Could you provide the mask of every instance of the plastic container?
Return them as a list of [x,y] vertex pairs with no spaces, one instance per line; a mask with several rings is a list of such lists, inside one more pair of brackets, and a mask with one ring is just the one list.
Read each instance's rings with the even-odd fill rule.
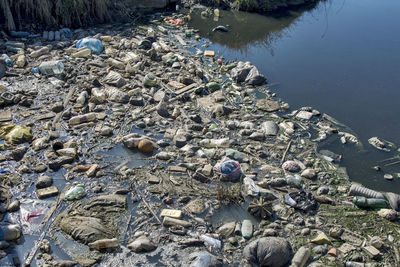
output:
[[79,184],[71,188],[65,193],[64,200],[70,201],[73,200],[78,200],[82,198],[86,195],[86,192],[84,186]]
[[2,58],[4,59],[6,64],[8,67],[12,67],[13,66],[13,62],[10,57],[6,54],[2,54],[1,57]]
[[107,249],[115,249],[119,247],[118,239],[114,238],[112,239],[104,239],[98,240],[94,242],[88,244],[88,246],[92,249],[100,250]]
[[69,124],[70,126],[77,125],[82,123],[89,122],[96,120],[97,116],[97,114],[95,113],[87,113],[87,114],[75,116],[73,117],[69,120]]
[[78,48],[86,47],[90,49],[93,53],[98,54],[102,52],[103,50],[103,45],[101,41],[97,39],[91,38],[83,38],[76,43],[75,47]]
[[368,198],[360,196],[356,196],[353,198],[353,202],[356,206],[364,208],[387,208],[387,201],[383,199],[372,198]]
[[40,64],[38,68],[41,74],[50,75],[57,75],[63,73],[64,69],[64,64],[60,61],[48,61]]
[[361,196],[369,198],[384,199],[385,199],[384,195],[382,193],[369,189],[365,187],[359,186],[355,184],[352,184],[349,191],[349,196]]
[[215,17],[219,17],[220,16],[220,12],[219,9],[214,9],[214,15]]
[[242,235],[245,239],[250,239],[252,237],[253,233],[253,225],[251,221],[249,220],[243,220],[241,227],[241,231]]

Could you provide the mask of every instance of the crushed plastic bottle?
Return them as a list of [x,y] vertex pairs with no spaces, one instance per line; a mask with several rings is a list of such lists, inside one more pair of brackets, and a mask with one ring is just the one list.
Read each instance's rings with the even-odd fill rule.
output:
[[78,200],[82,198],[86,195],[86,192],[84,186],[81,184],[79,184],[71,188],[65,193],[64,200],[70,201],[73,200]]
[[114,249],[118,248],[118,239],[114,238],[110,239],[103,239],[97,240],[94,242],[88,244],[88,246],[92,249],[100,250],[109,249]]

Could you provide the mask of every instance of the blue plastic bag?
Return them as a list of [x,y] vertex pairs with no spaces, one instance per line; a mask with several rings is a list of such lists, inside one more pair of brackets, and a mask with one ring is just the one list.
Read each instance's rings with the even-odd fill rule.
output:
[[103,45],[101,41],[97,39],[91,38],[83,38],[76,43],[76,48],[80,48],[85,47],[89,48],[92,52],[92,53],[97,54],[101,53],[103,50]]

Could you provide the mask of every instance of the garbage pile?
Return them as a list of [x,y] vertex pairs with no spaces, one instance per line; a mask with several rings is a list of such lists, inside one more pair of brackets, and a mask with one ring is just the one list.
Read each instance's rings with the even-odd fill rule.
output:
[[[157,266],[161,264],[171,266],[288,266],[328,266],[377,266],[382,262],[394,266],[400,262],[398,248],[399,241],[398,220],[398,196],[392,193],[382,194],[351,186],[345,170],[338,166],[338,160],[319,152],[316,142],[329,135],[339,136],[340,128],[331,117],[309,107],[293,110],[273,93],[266,83],[266,78],[250,63],[226,61],[210,50],[190,49],[202,38],[186,25],[188,15],[174,14],[168,17],[156,13],[148,25],[107,25],[85,30],[75,30],[56,41],[49,40],[48,33],[31,39],[13,38],[0,43],[0,49],[11,61],[0,72],[1,103],[0,120],[1,153],[0,159],[2,223],[0,235],[0,265],[7,265],[10,258],[25,264],[35,261],[40,266],[90,266],[98,264],[102,266]],[[218,210],[226,206],[243,208],[248,217],[244,219],[231,218],[218,222]],[[26,234],[35,238],[34,244],[28,248],[21,241]],[[267,97],[260,99],[256,97],[256,92],[262,92]],[[17,251],[23,248],[23,258],[18,258]],[[310,136],[320,136],[317,141]]]

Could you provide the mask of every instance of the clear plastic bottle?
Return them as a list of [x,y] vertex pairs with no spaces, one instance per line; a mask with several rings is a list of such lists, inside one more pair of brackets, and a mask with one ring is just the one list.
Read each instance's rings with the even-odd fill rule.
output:
[[13,66],[13,62],[7,54],[2,54],[1,57],[2,58],[5,60],[6,64],[8,67],[12,67]]
[[87,122],[90,122],[96,120],[97,116],[97,114],[95,113],[87,113],[87,114],[75,116],[70,119],[69,121],[69,125],[72,126]]
[[204,234],[202,235],[200,235],[200,239],[207,243],[208,244],[216,248],[220,249],[222,245],[221,241],[212,237],[208,236]]
[[65,193],[64,200],[68,200],[68,201],[72,200],[76,200],[80,199],[86,195],[86,192],[84,186],[80,184],[77,185],[71,188]]
[[149,27],[147,30],[147,36],[150,37],[155,37],[155,33],[153,28]]
[[92,249],[100,250],[107,249],[114,249],[118,248],[119,242],[118,244],[118,239],[114,238],[110,239],[104,239],[98,240],[94,242],[88,244],[88,246]]
[[47,75],[56,75],[61,74],[64,70],[64,66],[62,62],[60,61],[46,61],[48,62],[44,62],[39,65],[39,69],[40,73]]
[[207,148],[212,148],[217,147],[224,148],[229,147],[229,138],[223,138],[219,139],[204,139],[200,141],[200,145]]

